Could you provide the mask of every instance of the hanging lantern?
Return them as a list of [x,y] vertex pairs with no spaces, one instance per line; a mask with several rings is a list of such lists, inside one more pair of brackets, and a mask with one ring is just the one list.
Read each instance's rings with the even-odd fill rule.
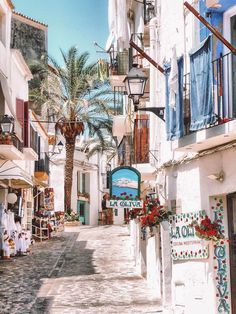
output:
[[17,199],[17,195],[14,193],[9,193],[7,196],[7,201],[9,204],[13,204],[16,203]]

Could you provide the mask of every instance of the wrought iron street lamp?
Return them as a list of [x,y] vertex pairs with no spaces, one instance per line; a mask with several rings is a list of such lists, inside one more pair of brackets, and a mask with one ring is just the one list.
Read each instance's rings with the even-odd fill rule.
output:
[[58,150],[59,154],[61,153],[64,146],[62,142],[63,141],[59,141],[57,145]]
[[14,124],[14,118],[10,116],[6,115],[4,115],[0,121],[0,126],[1,130],[3,133],[7,133],[11,134],[13,132]]
[[138,106],[139,102],[139,98],[143,96],[144,94],[146,83],[148,79],[148,77],[141,69],[137,67],[137,64],[134,64],[131,69],[130,71],[125,78],[124,81],[126,87],[126,91],[128,95],[128,97],[132,99],[133,101],[134,107],[134,111],[148,111],[152,112],[164,121],[164,107],[153,107],[139,108]]
[[60,154],[62,152],[64,145],[62,142],[63,141],[59,141],[55,147],[56,147],[57,151],[54,150],[56,149],[52,150],[54,151],[48,152],[49,157],[53,157],[52,156]]
[[144,95],[144,92],[147,80],[148,80],[148,76],[139,68],[137,64],[133,64],[132,68],[131,69],[125,78],[124,81],[126,88],[127,93],[129,98],[132,98],[135,108],[136,110],[136,108],[139,103],[139,98]]

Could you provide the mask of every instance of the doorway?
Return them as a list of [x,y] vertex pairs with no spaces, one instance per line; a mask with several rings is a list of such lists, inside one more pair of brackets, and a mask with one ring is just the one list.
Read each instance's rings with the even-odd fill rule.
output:
[[79,215],[79,219],[82,224],[85,225],[85,202],[81,201],[77,201],[77,212]]
[[227,196],[228,219],[228,221],[229,244],[230,262],[230,270],[231,290],[232,314],[236,314],[236,193],[234,193]]

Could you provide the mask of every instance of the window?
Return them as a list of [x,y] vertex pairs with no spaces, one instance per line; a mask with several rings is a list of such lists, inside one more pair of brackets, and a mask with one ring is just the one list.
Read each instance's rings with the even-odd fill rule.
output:
[[77,171],[77,192],[80,193],[86,193],[86,174],[84,173],[80,173],[82,172]]
[[149,161],[149,116],[147,115],[140,115],[135,119],[134,132],[134,162],[137,163],[148,163]]

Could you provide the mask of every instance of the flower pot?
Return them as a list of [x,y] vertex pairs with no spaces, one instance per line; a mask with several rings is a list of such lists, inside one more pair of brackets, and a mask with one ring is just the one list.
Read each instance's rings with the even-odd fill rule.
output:
[[164,219],[161,223],[162,228],[166,231],[170,230],[169,229],[169,221],[165,220]]

